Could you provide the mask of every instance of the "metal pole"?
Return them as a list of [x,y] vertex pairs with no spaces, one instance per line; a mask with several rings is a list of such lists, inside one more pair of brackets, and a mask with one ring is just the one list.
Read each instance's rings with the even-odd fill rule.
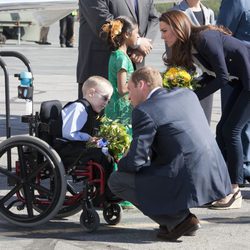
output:
[[[33,75],[30,64],[30,61],[22,54],[18,52],[14,51],[0,51],[0,56],[5,57],[15,57],[19,59],[24,63],[27,68],[30,73],[31,71],[32,77],[32,82],[31,87],[33,87],[33,79],[34,81]],[[33,113],[33,95],[31,100],[32,102],[32,116],[34,112]],[[29,128],[29,133],[32,134],[32,130],[33,129]]]
[[18,22],[18,28],[17,26],[18,30],[18,45],[22,44],[21,43],[21,31],[20,22]]
[[[11,135],[10,118],[10,107],[9,90],[9,75],[7,69],[7,67],[4,61],[0,58],[0,65],[4,72],[5,80],[5,98],[6,116],[6,136],[8,139]],[[11,152],[9,149],[7,152],[7,165],[8,171],[11,171]],[[8,179],[8,184],[9,182],[9,177]]]
[[5,57],[15,57],[21,60],[26,66],[29,72],[31,72],[33,76],[33,74],[31,69],[30,62],[25,56],[18,52],[14,51],[0,51],[0,56]]
[[8,139],[11,135],[11,129],[9,123],[10,125],[10,108],[9,91],[9,75],[7,69],[7,67],[4,61],[0,58],[0,65],[4,72],[5,80],[5,99],[6,117],[6,136]]

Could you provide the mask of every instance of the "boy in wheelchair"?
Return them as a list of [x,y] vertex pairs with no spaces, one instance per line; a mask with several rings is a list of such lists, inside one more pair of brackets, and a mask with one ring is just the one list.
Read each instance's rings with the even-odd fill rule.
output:
[[[87,162],[91,160],[100,164],[104,168],[105,178],[105,200],[113,200],[114,196],[111,192],[106,184],[109,177],[113,169],[114,163],[112,157],[103,153],[102,152],[101,148],[96,148],[86,147],[87,142],[97,142],[99,138],[95,137],[98,125],[98,115],[107,105],[113,93],[113,88],[109,81],[102,77],[98,76],[92,76],[84,82],[82,89],[83,98],[66,104],[62,109],[60,113],[60,107],[56,107],[59,111],[51,109],[51,104],[47,103],[49,108],[46,107],[46,101],[41,107],[40,117],[42,121],[49,117],[50,120],[54,115],[55,124],[53,129],[53,125],[51,130],[58,131],[60,132],[54,135],[58,138],[50,143],[59,154],[67,170],[72,167],[79,168],[84,168]],[[60,106],[60,102],[55,104]],[[51,125],[54,123],[50,121]],[[48,115],[48,109],[50,110]]]

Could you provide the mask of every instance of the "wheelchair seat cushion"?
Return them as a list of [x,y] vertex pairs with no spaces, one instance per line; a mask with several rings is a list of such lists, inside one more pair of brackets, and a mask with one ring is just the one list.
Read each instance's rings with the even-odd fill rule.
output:
[[46,124],[47,124],[48,129],[48,134],[52,136],[61,138],[62,136],[62,116],[61,118],[62,105],[60,101],[56,100],[49,100],[51,101],[46,101],[41,103],[40,114],[40,120],[43,125]]
[[51,101],[46,101],[41,103],[40,112],[40,118],[41,122],[47,123],[52,119],[57,120],[60,116],[61,118],[62,105],[60,101],[56,100],[49,100]]

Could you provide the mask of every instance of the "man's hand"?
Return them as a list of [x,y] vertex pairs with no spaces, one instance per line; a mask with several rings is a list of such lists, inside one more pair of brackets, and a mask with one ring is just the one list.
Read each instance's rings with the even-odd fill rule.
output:
[[139,39],[138,50],[145,55],[148,55],[152,49],[153,47],[151,43],[151,39],[145,38],[146,37],[142,37],[140,38]]

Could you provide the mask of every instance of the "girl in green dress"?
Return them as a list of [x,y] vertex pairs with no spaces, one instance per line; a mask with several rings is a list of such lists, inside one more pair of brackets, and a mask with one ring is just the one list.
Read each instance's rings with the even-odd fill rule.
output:
[[[131,114],[132,108],[128,98],[128,91],[127,86],[128,80],[134,71],[133,63],[129,57],[127,52],[129,48],[135,48],[139,37],[138,30],[138,25],[133,20],[125,16],[121,16],[103,25],[102,30],[101,36],[107,40],[110,47],[112,51],[109,61],[108,72],[108,80],[112,83],[114,91],[110,101],[105,110],[105,115],[109,118],[113,120],[117,120],[128,128],[128,132],[131,136]],[[132,205],[127,201],[122,203],[122,207],[127,208]]]
[[109,118],[114,120],[118,120],[123,124],[130,127],[131,121],[131,107],[130,103],[128,99],[128,95],[127,82],[134,70],[133,64],[127,53],[129,47],[133,49],[136,45],[139,36],[138,31],[138,25],[129,18],[124,16],[122,16],[110,21],[102,27],[103,32],[102,37],[104,33],[112,51],[109,61],[108,74],[109,81],[113,84],[114,92],[110,101],[105,110],[105,115]]

